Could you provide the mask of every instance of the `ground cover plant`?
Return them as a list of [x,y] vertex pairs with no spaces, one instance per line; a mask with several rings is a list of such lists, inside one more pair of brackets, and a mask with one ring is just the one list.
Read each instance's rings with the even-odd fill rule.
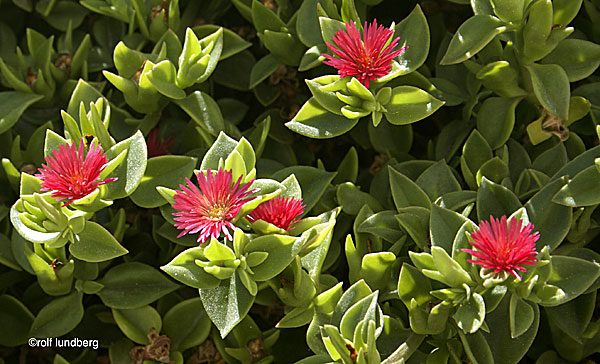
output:
[[136,363],[265,363],[549,364],[597,362],[600,349],[600,245],[600,140],[600,0],[1,0],[0,17],[0,363]]

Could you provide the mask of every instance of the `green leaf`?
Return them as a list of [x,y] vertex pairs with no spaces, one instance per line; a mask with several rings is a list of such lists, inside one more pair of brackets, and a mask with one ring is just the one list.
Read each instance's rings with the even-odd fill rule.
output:
[[421,9],[421,7],[417,4],[411,13],[404,19],[396,25],[394,36],[400,36],[401,38],[398,47],[401,48],[407,46],[409,47],[396,59],[402,68],[404,74],[411,72],[419,68],[425,61],[429,52],[430,40],[430,34],[427,20]]
[[167,264],[160,268],[175,279],[191,287],[209,289],[217,287],[220,282],[217,278],[207,272],[201,267],[196,264],[196,260],[202,260],[206,258],[203,253],[204,247],[193,247],[182,252]]
[[437,205],[451,210],[458,211],[463,208],[472,203],[475,202],[477,193],[474,191],[467,190],[465,191],[457,191],[448,193],[442,196],[435,201]]
[[22,269],[14,254],[12,250],[11,244],[11,240],[6,236],[4,234],[0,234],[0,263],[12,269],[17,271],[21,271]]
[[209,335],[212,325],[210,320],[205,311],[200,298],[198,297],[185,300],[175,305],[164,315],[163,324],[163,331],[171,340],[172,350],[182,351],[199,345],[203,343]]
[[547,283],[558,287],[564,291],[565,295],[560,299],[547,306],[556,306],[569,301],[577,297],[588,289],[596,280],[600,275],[600,264],[575,257],[568,256],[554,255],[551,257],[552,271]]
[[569,82],[574,82],[582,80],[593,74],[600,64],[600,45],[585,40],[577,39],[566,39],[558,43],[555,49],[542,60],[542,64],[556,64],[563,68],[567,75]]
[[493,8],[494,12],[502,21],[507,22],[515,22],[520,23],[523,17],[524,7],[524,0],[491,0],[491,4]]
[[322,38],[325,43],[334,44],[333,38],[336,33],[340,30],[346,30],[346,26],[344,22],[337,20],[325,17],[319,17],[319,21]]
[[418,185],[424,190],[431,200],[435,200],[439,197],[447,193],[461,190],[460,184],[456,179],[449,167],[444,160],[440,160],[428,168],[417,178],[416,183]]
[[364,205],[368,205],[370,209],[376,212],[382,210],[382,207],[378,201],[368,193],[360,191],[358,187],[349,182],[337,185],[336,195],[337,201],[342,207],[344,212],[351,215],[356,215]]
[[177,189],[181,183],[185,185],[185,179],[192,177],[194,169],[197,163],[197,159],[193,157],[174,155],[166,155],[152,158],[148,160],[146,170],[139,186],[130,197],[136,205],[145,208],[154,208],[165,204],[166,201],[155,188],[159,186],[166,187],[172,189]]
[[501,183],[504,179],[508,177],[509,170],[506,162],[498,157],[494,157],[484,163],[476,173],[476,181],[479,185],[484,177],[497,183]]
[[199,289],[200,297],[208,315],[213,323],[217,327],[223,339],[245,316],[254,302],[254,297],[246,289],[239,278],[238,274],[233,274],[229,280],[223,280],[218,287],[211,289]]
[[461,169],[465,180],[471,189],[476,190],[477,188],[477,182],[475,178],[477,172],[485,162],[493,158],[492,150],[486,140],[477,130],[473,130],[473,131],[465,143],[462,150],[463,154],[461,157]]
[[483,334],[488,343],[492,353],[495,363],[518,364],[528,351],[537,335],[540,318],[538,305],[527,302],[523,302],[533,308],[533,322],[523,334],[516,338],[511,338],[510,320],[506,318],[509,317],[510,303],[509,295],[504,295],[504,297],[496,309],[486,315],[486,322],[489,328],[489,333],[485,332]]
[[551,251],[560,245],[569,230],[572,219],[572,208],[567,206],[560,205],[552,201],[552,197],[560,190],[566,182],[560,178],[549,183],[532,197],[525,205],[531,223],[535,226],[535,230],[540,233],[540,238],[536,244],[538,252],[544,245],[549,245]]
[[268,253],[268,257],[264,262],[252,267],[252,278],[257,281],[265,281],[274,277],[283,271],[292,261],[295,257],[299,248],[294,243],[298,240],[295,237],[282,235],[268,235],[258,237],[250,241],[246,246],[245,253],[260,252],[264,252]]
[[493,216],[498,219],[504,215],[509,216],[518,209],[522,207],[520,200],[512,191],[501,185],[493,182],[484,177],[477,192],[477,200],[476,204],[477,208],[477,215],[479,220],[488,220],[490,216]]
[[484,321],[485,317],[485,302],[480,294],[473,292],[470,298],[462,303],[457,310],[453,317],[456,320],[458,327],[462,329],[465,333],[470,334],[474,333],[480,328]]
[[268,54],[259,60],[254,66],[250,75],[250,83],[249,88],[251,89],[255,87],[260,83],[266,79],[278,69],[282,64],[274,57],[270,54]]
[[362,278],[366,281],[368,285],[374,289],[385,290],[390,284],[390,278],[393,266],[396,261],[396,256],[391,252],[379,252],[377,253],[369,253],[363,256],[360,269]]
[[548,350],[541,355],[539,357],[535,364],[563,364],[568,363],[560,357],[556,352],[552,350]]
[[495,363],[490,346],[481,332],[477,332],[471,335],[466,335],[461,331],[458,332],[469,362],[470,360],[472,363],[483,364],[493,364]]
[[513,339],[518,337],[525,333],[531,326],[534,320],[534,311],[532,307],[529,303],[524,302],[521,298],[513,294],[511,296],[509,308],[509,318],[511,337]]
[[394,243],[404,235],[401,230],[395,217],[397,211],[387,210],[373,214],[359,224],[357,231],[361,233],[369,233],[386,240],[391,243]]
[[463,284],[472,285],[474,282],[466,271],[454,260],[450,256],[442,247],[436,246],[432,246],[431,251],[434,263],[439,272],[444,277],[444,281],[451,287],[458,287]]
[[309,212],[317,203],[335,176],[336,172],[328,172],[309,166],[294,166],[282,169],[273,174],[272,178],[279,181],[283,181],[292,174],[294,174],[301,187],[303,202],[305,205],[305,214]]
[[264,5],[260,1],[254,0],[252,2],[252,20],[256,29],[257,33],[262,33],[266,30],[279,31],[286,26],[284,22],[271,10]]
[[174,100],[174,103],[180,107],[201,127],[211,135],[216,136],[221,132],[225,130],[223,118],[220,109],[218,105],[211,96],[201,91],[195,91],[186,97],[178,100]]
[[84,309],[82,303],[82,298],[83,294],[79,292],[73,292],[66,296],[58,297],[51,301],[42,308],[34,319],[29,333],[30,337],[40,338],[55,337],[59,337],[70,332],[79,324],[83,317],[84,313]]
[[580,9],[582,4],[582,0],[553,0],[552,4],[553,12],[553,24],[560,24],[564,26],[568,25],[576,16]]
[[217,83],[236,90],[246,91],[248,88],[251,70],[256,61],[252,53],[247,50],[245,50],[223,61],[219,62],[218,67],[216,68],[212,79]]
[[350,147],[350,148],[340,163],[337,168],[337,174],[331,183],[334,185],[344,182],[348,182],[355,183],[358,176],[359,168],[359,164],[358,155],[357,151],[355,147]]
[[440,63],[443,65],[448,65],[462,62],[470,58],[486,46],[497,35],[506,30],[506,28],[500,20],[494,16],[481,14],[470,17],[462,24],[452,38],[447,50]]
[[314,315],[314,311],[312,308],[300,307],[296,307],[289,311],[276,325],[277,328],[293,328],[300,327],[306,325],[311,322]]
[[403,263],[398,282],[398,295],[407,308],[411,308],[411,300],[415,299],[418,305],[422,306],[431,301],[433,298],[430,293],[432,289],[430,280],[426,277],[416,268],[406,263]]
[[564,143],[557,143],[556,145],[540,154],[534,161],[531,167],[532,168],[542,172],[547,175],[553,175],[562,167],[568,162],[568,158],[566,149]]
[[389,167],[389,180],[391,191],[395,206],[398,209],[411,206],[418,206],[430,209],[431,207],[431,202],[428,196],[417,184],[407,177],[390,166]]
[[507,61],[494,61],[484,66],[476,73],[476,77],[482,81],[484,86],[501,96],[510,98],[517,97],[526,96],[528,93],[519,86],[520,77],[517,69]]
[[69,249],[70,253],[75,257],[86,262],[103,262],[127,254],[128,250],[121,246],[111,233],[98,223],[91,221],[87,221],[83,230],[76,237],[76,241],[70,244]]
[[[51,1],[49,2],[55,6],[48,5],[45,11],[41,13],[49,24],[55,28],[64,32],[70,29],[69,27],[75,28],[79,27],[89,12],[87,9],[77,3],[73,3],[68,1]],[[39,1],[36,5],[36,10],[40,11],[39,5],[43,3]]]
[[298,71],[303,72],[309,70],[318,66],[322,64],[322,54],[327,51],[327,47],[323,44],[320,44],[313,46],[306,51],[303,56],[298,67]]
[[[142,66],[147,59],[143,53],[129,48],[125,43],[121,41],[115,46],[113,54],[114,63],[119,75],[125,78],[131,78]],[[70,115],[72,113],[69,111]]]
[[542,106],[550,113],[564,120],[568,119],[570,92],[569,80],[565,71],[561,66],[554,64],[532,64],[525,67],[529,72],[535,95]]
[[37,231],[30,228],[24,224],[20,217],[20,212],[24,212],[18,210],[18,208],[22,209],[23,200],[18,200],[11,208],[10,213],[10,220],[13,226],[20,236],[24,238],[25,240],[36,243],[51,243],[56,241],[60,238],[61,232],[54,232],[50,233]]
[[410,207],[399,208],[397,218],[401,227],[406,231],[419,247],[423,247],[427,246],[429,233],[428,230],[428,224],[430,217],[430,210],[426,208],[418,206],[412,206]]
[[22,302],[13,296],[6,294],[0,295],[0,320],[3,324],[4,329],[11,333],[8,335],[2,335],[0,338],[0,345],[7,346],[13,347],[25,344],[29,335],[30,328],[34,320],[34,316]]
[[4,92],[0,92],[0,134],[4,133],[12,127],[18,120],[27,108],[44,97],[43,95],[38,95],[31,93],[25,93],[17,91],[6,91]]
[[393,89],[390,101],[384,106],[387,111],[384,113],[388,121],[395,125],[401,125],[410,124],[425,118],[437,111],[444,103],[431,95],[427,92],[419,88],[411,86],[398,86]]
[[579,173],[553,196],[552,201],[559,204],[571,207],[586,206],[593,206],[600,203],[600,175],[600,171],[596,165],[592,165]]
[[[337,75],[326,75],[305,81],[317,104],[328,111],[337,115],[342,115],[342,108],[348,105],[343,99],[348,102],[352,102],[354,106],[359,106],[363,104],[358,95],[346,95],[351,92],[347,90],[348,80]],[[337,92],[335,91],[343,91],[343,93]]]
[[305,103],[293,119],[285,124],[288,128],[297,133],[311,138],[320,139],[332,138],[343,134],[351,130],[358,122],[358,118],[354,119],[349,119],[341,115],[334,114],[328,111],[317,102],[315,98],[311,98],[308,102]]
[[145,75],[152,84],[157,90],[157,91],[166,96],[173,99],[182,99],[186,97],[186,92],[176,85],[176,71],[175,66],[171,61],[165,60],[158,63],[148,72]]
[[109,200],[113,200],[126,197],[133,193],[140,183],[143,177],[146,168],[147,158],[147,148],[143,134],[138,130],[133,136],[118,143],[108,150],[106,154],[111,160],[116,157],[125,150],[127,150],[127,154],[125,159],[113,172],[110,176],[119,179],[105,185],[106,192],[103,198]]
[[179,286],[167,278],[151,266],[137,262],[128,262],[112,267],[99,282],[105,286],[98,294],[106,306],[119,309],[127,309],[140,307],[153,302],[159,298],[179,288]]
[[187,28],[182,52],[178,60],[177,85],[181,88],[186,88],[198,83],[204,82],[214,71],[218,63],[222,51],[223,43],[223,28],[219,27],[215,32],[199,40],[191,28]]
[[299,65],[302,57],[306,49],[305,49],[296,36],[286,31],[277,31],[265,30],[263,36],[263,41],[265,46],[271,53],[274,56],[283,63],[294,67]]
[[139,344],[146,345],[150,343],[148,336],[152,328],[157,333],[161,332],[162,324],[160,314],[151,306],[146,305],[137,308],[127,309],[112,309],[113,318],[120,329],[125,335],[126,337]]
[[[468,253],[461,250],[463,249],[471,249],[472,247],[469,241],[469,237],[467,233],[471,234],[473,232],[477,230],[477,225],[469,219],[460,227],[456,234],[452,244],[452,248],[451,255],[453,259],[461,265],[461,267],[469,272],[473,264],[467,261],[473,257]],[[486,309],[490,312],[490,306]],[[484,292],[483,297],[487,298]]]
[[593,165],[596,158],[600,157],[600,146],[596,146],[586,151],[571,161],[552,176],[553,180],[563,176],[568,176],[569,178],[573,178],[579,173],[590,166]]
[[[304,232],[303,237],[308,237],[308,246],[303,248],[305,251],[313,249],[301,258],[302,267],[307,270],[310,277],[313,281],[319,281],[322,268],[328,255],[329,247],[332,240],[334,226],[336,221],[335,218],[339,213],[339,207],[333,210],[320,215],[327,219],[327,223],[317,224],[314,228]],[[306,292],[310,293],[311,289],[306,276],[301,283],[305,285],[305,287],[298,285],[298,292],[301,288]],[[300,277],[305,277],[304,272]]]
[[[376,291],[362,299],[347,309],[342,317],[339,325],[342,336],[349,339],[353,338],[360,322],[366,322],[373,321],[377,327],[383,327],[383,315],[377,301],[380,292]],[[366,342],[365,330],[364,329],[362,337]]]
[[369,287],[364,280],[359,280],[347,289],[342,295],[336,303],[335,308],[331,317],[331,324],[334,325],[339,326],[340,323],[346,311],[356,303],[372,294],[372,291]]
[[228,136],[224,132],[220,132],[216,140],[211,147],[206,153],[203,158],[201,165],[200,170],[204,171],[208,169],[214,170],[218,170],[219,164],[220,159],[226,160],[231,153],[237,146],[238,142]]
[[490,97],[483,102],[477,114],[477,128],[490,145],[491,149],[498,149],[508,141],[513,130],[515,122],[515,109],[521,99],[512,99],[500,97]]
[[430,218],[430,233],[432,246],[438,246],[443,248],[448,253],[452,255],[453,251],[452,247],[457,233],[464,224],[470,220],[457,212],[444,208],[434,204],[432,206]]
[[412,126],[408,125],[395,125],[388,123],[380,123],[375,127],[372,123],[368,123],[368,131],[371,144],[375,150],[390,157],[401,158],[411,149],[413,138]]
[[349,23],[351,20],[358,24],[359,30],[360,28],[360,20],[356,7],[354,3],[354,0],[342,0],[342,4],[340,8],[341,15],[344,22]]
[[581,342],[584,334],[592,319],[595,305],[596,292],[584,294],[568,302],[554,307],[545,307],[545,311],[551,323],[557,326],[572,338]]
[[302,43],[308,47],[311,47],[323,43],[323,39],[321,35],[319,20],[317,16],[317,6],[319,2],[318,0],[308,0],[302,2],[298,11],[298,18],[296,24],[296,30],[298,33],[298,37]]
[[[250,47],[253,44],[245,40],[232,30],[223,27],[223,45],[221,55],[219,59],[221,61],[239,53]],[[221,27],[211,24],[206,24],[192,27],[192,29],[199,38],[203,38],[218,31]]]

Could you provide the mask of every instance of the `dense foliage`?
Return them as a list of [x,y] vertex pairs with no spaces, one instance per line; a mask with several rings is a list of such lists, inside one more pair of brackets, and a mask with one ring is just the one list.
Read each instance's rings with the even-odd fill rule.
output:
[[600,0],[1,0],[0,5],[0,294],[0,363],[281,363],[446,364],[589,363],[600,350],[600,244],[600,211],[600,79]]

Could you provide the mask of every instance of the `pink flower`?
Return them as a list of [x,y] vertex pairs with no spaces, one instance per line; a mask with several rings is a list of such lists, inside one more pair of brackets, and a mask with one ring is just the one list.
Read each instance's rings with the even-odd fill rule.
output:
[[149,133],[147,137],[147,142],[148,158],[165,155],[169,154],[169,149],[175,141],[174,139],[169,136],[163,140],[159,142],[159,131],[157,128],[153,128]]
[[383,26],[378,26],[376,20],[370,25],[365,22],[363,38],[361,40],[361,35],[354,22],[346,23],[346,30],[339,29],[333,37],[336,47],[329,43],[326,44],[337,57],[326,54],[322,55],[328,59],[322,63],[338,68],[338,73],[341,77],[350,76],[354,76],[367,87],[369,87],[369,81],[386,75],[390,72],[393,59],[403,53],[406,47],[397,50],[393,50],[398,44],[400,37],[394,38],[388,45],[388,41],[394,36],[394,31]]
[[42,168],[37,169],[40,173],[36,175],[41,181],[41,191],[52,191],[52,196],[59,200],[67,200],[63,206],[67,206],[74,201],[84,197],[92,192],[100,185],[115,181],[118,178],[108,178],[100,181],[100,173],[105,168],[108,161],[102,150],[98,145],[92,144],[86,154],[84,148],[84,138],[79,142],[79,148],[73,143],[70,145],[60,145],[58,149],[53,151],[53,155],[45,158],[47,164],[42,164]]
[[534,227],[530,222],[523,227],[521,221],[514,218],[507,224],[507,217],[503,215],[500,220],[495,219],[490,215],[490,222],[486,221],[482,221],[479,226],[479,229],[470,235],[470,243],[476,249],[462,249],[462,251],[469,253],[476,259],[468,259],[469,262],[480,265],[495,272],[508,272],[516,278],[521,279],[517,271],[527,271],[522,265],[535,265],[537,260],[536,242],[539,238],[539,232],[531,233]]
[[290,230],[290,225],[297,221],[299,217],[304,211],[305,205],[302,204],[302,199],[299,199],[291,197],[282,197],[278,196],[261,204],[248,215],[247,217],[250,222],[253,222],[257,220],[263,220],[276,226],[284,230]]
[[241,184],[242,176],[233,184],[231,171],[225,171],[221,168],[215,173],[209,169],[196,175],[199,186],[199,189],[186,177],[187,186],[181,185],[174,196],[175,203],[172,207],[179,211],[173,213],[176,227],[183,231],[177,236],[180,237],[186,234],[194,234],[200,232],[197,240],[200,244],[211,238],[218,239],[222,231],[228,239],[232,240],[231,230],[236,229],[231,221],[238,213],[243,205],[251,198],[247,197],[258,190],[248,190],[253,181]]

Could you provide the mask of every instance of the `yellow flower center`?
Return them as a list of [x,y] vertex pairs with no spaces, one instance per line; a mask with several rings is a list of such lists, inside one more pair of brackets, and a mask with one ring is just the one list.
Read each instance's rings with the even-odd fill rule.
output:
[[226,206],[218,205],[214,205],[216,206],[211,206],[207,214],[210,219],[215,220],[223,220],[228,212],[228,208]]

